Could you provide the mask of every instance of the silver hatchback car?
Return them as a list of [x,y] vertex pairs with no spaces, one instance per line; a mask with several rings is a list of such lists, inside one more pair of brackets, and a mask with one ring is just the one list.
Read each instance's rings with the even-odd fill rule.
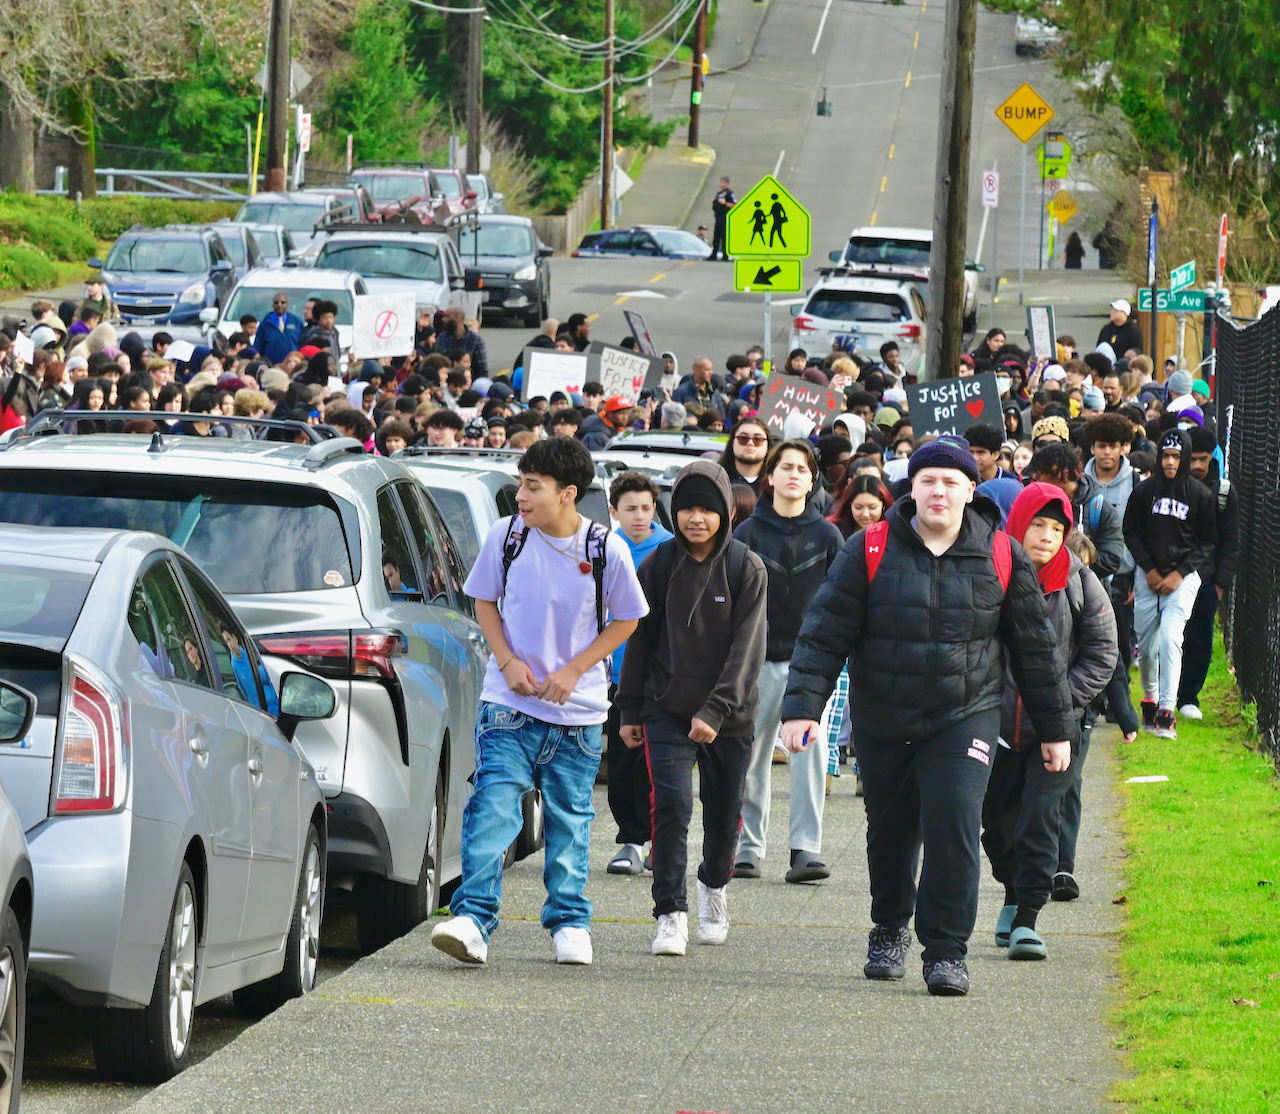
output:
[[312,769],[291,739],[299,720],[332,715],[337,702],[329,685],[301,672],[283,678],[278,699],[246,633],[217,589],[175,544],[154,534],[95,529],[64,530],[0,526],[0,679],[34,698],[35,714],[26,733],[0,747],[0,778],[27,834],[36,892],[31,931],[30,977],[76,1004],[93,1008],[94,1057],[104,1077],[156,1081],[170,1077],[187,1064],[195,1005],[233,991],[246,1011],[262,1012],[313,988],[319,939],[326,825],[323,796]]
[[465,592],[463,563],[431,498],[400,463],[366,454],[357,442],[339,438],[311,444],[155,435],[40,436],[26,433],[0,452],[0,522],[148,530],[174,541],[218,585],[255,640],[273,680],[295,669],[328,681],[337,692],[337,714],[326,722],[302,724],[296,738],[317,773],[328,813],[328,885],[354,892],[360,947],[374,951],[426,919],[441,901],[442,887],[461,874],[462,817],[474,768],[474,724],[488,653]]

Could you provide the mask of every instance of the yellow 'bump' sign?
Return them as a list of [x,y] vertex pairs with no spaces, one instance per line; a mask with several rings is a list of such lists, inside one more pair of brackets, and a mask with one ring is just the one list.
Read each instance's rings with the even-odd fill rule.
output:
[[1029,84],[1024,83],[995,110],[996,117],[1008,127],[1021,143],[1026,143],[1055,116],[1055,112]]

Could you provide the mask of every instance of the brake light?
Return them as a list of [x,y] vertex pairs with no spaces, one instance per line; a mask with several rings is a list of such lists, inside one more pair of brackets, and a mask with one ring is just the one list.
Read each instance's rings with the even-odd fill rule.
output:
[[919,340],[922,331],[920,324],[908,324],[898,331],[896,336],[903,339]]
[[274,633],[258,637],[257,643],[261,652],[293,661],[312,672],[325,677],[336,679],[362,678],[388,680],[396,678],[392,658],[407,652],[407,640],[400,632],[392,630],[357,630],[320,632]]
[[579,257],[579,249],[574,249],[571,253],[571,257]]
[[123,805],[127,792],[129,742],[127,731],[127,705],[75,670],[61,733],[60,759],[54,813],[71,813],[111,811]]
[[817,327],[811,318],[803,315],[799,315],[793,319],[793,326],[796,333],[811,333],[817,331]]

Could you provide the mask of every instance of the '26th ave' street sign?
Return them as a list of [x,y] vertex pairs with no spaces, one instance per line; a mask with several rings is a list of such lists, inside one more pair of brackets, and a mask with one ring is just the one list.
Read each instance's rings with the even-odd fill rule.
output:
[[[1191,312],[1204,312],[1206,293],[1200,290],[1187,290],[1173,291],[1160,288],[1157,292],[1157,311],[1162,312],[1184,313]],[[1151,288],[1143,287],[1138,290],[1138,309],[1145,312],[1151,310]]]

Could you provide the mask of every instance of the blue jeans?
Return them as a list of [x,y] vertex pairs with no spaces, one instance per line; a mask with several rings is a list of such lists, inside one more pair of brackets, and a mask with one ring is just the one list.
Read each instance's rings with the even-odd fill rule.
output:
[[602,725],[566,727],[548,723],[501,704],[481,703],[476,728],[474,791],[464,811],[462,841],[462,878],[450,904],[451,912],[474,920],[487,942],[498,923],[504,855],[522,829],[521,798],[535,786],[542,792],[546,851],[543,877],[547,895],[540,920],[551,933],[566,925],[589,929],[593,906],[584,894],[588,874],[589,826],[594,814],[592,791],[602,752]]

